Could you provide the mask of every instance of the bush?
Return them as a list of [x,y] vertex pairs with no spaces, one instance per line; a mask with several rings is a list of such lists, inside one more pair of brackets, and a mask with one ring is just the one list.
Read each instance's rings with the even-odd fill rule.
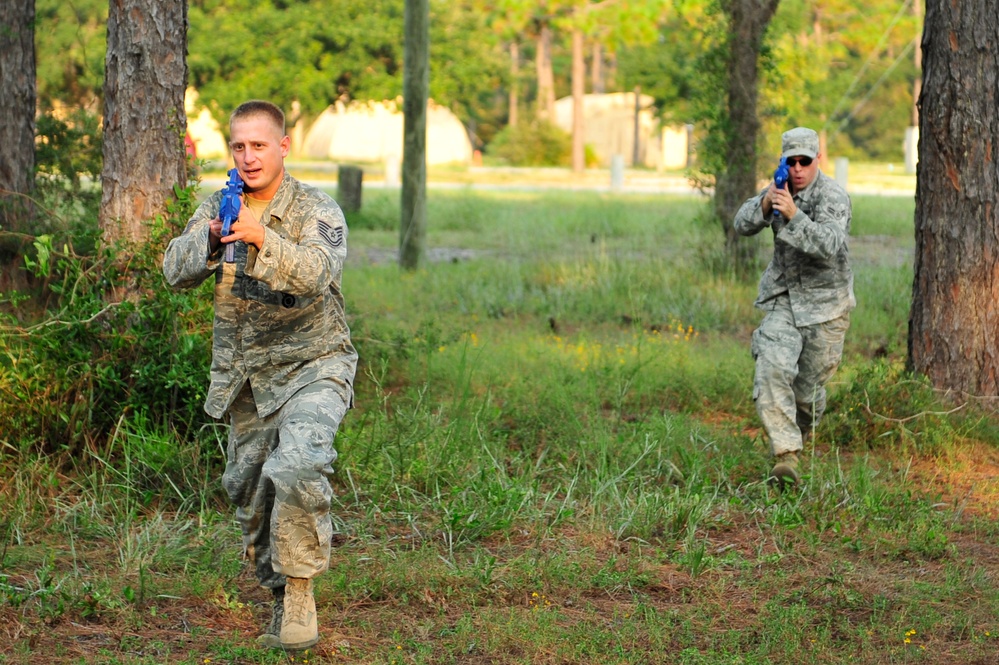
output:
[[37,136],[35,157],[36,177],[36,197],[42,208],[38,218],[27,232],[36,235],[52,233],[60,240],[71,234],[75,247],[92,252],[96,239],[96,224],[101,198],[101,188],[95,184],[100,180],[102,164],[102,139],[99,117],[82,110],[77,110],[64,119],[45,114],[38,117],[36,125]]
[[498,133],[488,148],[489,155],[513,166],[566,166],[570,164],[571,154],[571,135],[551,123],[543,121],[529,123],[508,126]]
[[845,388],[831,398],[822,426],[830,434],[832,441],[842,446],[889,447],[897,450],[931,452],[938,450],[957,436],[952,420],[946,414],[955,407],[935,391],[927,378],[907,372],[900,360],[881,359],[857,368],[853,376],[846,377]]
[[[0,424],[4,447],[24,454],[77,453],[84,445],[91,447],[112,438],[125,417],[135,417],[185,438],[210,421],[203,409],[211,350],[210,314],[211,304],[210,286],[183,294],[167,287],[161,274],[161,256],[168,240],[181,232],[195,204],[191,190],[180,190],[166,218],[152,222],[149,242],[137,248],[106,248],[92,255],[78,254],[70,241],[56,247],[50,235],[37,236],[33,252],[24,262],[45,286],[42,295],[31,302],[41,313],[37,322],[18,322],[12,314],[6,315],[0,334]],[[123,288],[132,298],[120,303],[109,302],[107,294]],[[122,255],[131,256],[126,272],[122,270]]]

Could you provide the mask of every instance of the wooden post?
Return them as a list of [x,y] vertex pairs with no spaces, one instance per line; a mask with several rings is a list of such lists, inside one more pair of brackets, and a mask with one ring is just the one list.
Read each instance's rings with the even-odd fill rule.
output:
[[344,213],[360,211],[362,202],[362,192],[363,170],[357,166],[343,165],[338,167],[338,182],[337,201]]
[[426,123],[429,82],[429,0],[406,0],[404,18],[405,43],[404,47],[403,100],[404,123],[399,263],[404,270],[416,270],[422,257],[426,226]]
[[640,159],[640,123],[641,101],[641,87],[637,85],[634,89],[633,147],[632,162],[632,167],[638,167]]

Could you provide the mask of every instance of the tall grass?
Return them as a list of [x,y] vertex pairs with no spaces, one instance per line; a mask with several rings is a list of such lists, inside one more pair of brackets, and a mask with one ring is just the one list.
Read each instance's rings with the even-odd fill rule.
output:
[[[398,205],[387,195],[366,192],[365,211],[353,216],[344,285],[353,334],[361,355],[355,404],[338,433],[335,520],[339,534],[330,572],[317,582],[324,641],[305,657],[311,662],[418,663],[544,663],[987,662],[998,643],[993,505],[925,480],[925,468],[966,469],[962,445],[995,457],[996,431],[988,414],[951,414],[927,385],[901,367],[911,270],[904,230],[912,221],[904,203],[855,197],[856,245],[871,236],[899,251],[857,253],[857,297],[844,366],[831,388],[829,415],[806,451],[801,490],[780,495],[766,485],[767,447],[754,413],[749,335],[757,323],[755,284],[711,271],[722,234],[702,223],[700,198],[458,191],[433,193],[427,244],[434,259],[413,273],[401,273],[392,261]],[[183,441],[167,423],[133,411],[121,411],[114,431],[91,437],[73,461],[5,452],[6,477],[0,484],[5,542],[0,555],[0,615],[7,623],[2,657],[17,663],[40,651],[65,662],[278,662],[281,657],[254,649],[251,642],[269,601],[240,566],[237,535],[218,491],[221,429],[208,423],[187,428]],[[99,640],[79,639],[82,625]]]

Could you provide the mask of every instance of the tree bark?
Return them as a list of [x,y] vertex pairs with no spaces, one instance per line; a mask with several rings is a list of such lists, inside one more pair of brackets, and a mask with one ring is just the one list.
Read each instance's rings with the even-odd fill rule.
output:
[[[915,43],[913,58],[914,65],[916,72],[914,79],[913,87],[912,127],[919,127],[919,101],[922,83],[922,56],[921,43],[917,36]],[[922,2],[917,1],[913,3],[913,14],[918,21],[922,16]]]
[[399,261],[402,268],[408,270],[416,270],[422,258],[426,228],[426,152],[427,109],[429,84],[429,0],[406,0],[404,21],[405,27],[403,94],[404,129],[401,200],[400,250]]
[[577,29],[572,32],[572,93],[573,111],[572,134],[572,172],[580,173],[584,172],[586,167],[585,154],[585,132],[584,109],[585,75],[584,37],[581,30]]
[[25,224],[32,214],[32,206],[29,197],[33,189],[35,165],[34,153],[36,92],[36,69],[34,36],[35,0],[3,0],[0,4],[0,88],[3,92],[0,96],[0,189],[0,228],[10,231],[27,231]]
[[102,198],[99,219],[104,243],[140,243],[148,238],[147,221],[166,212],[166,204],[173,195],[173,187],[187,185],[187,169],[184,139],[186,128],[184,97],[187,79],[186,44],[188,21],[187,0],[111,0],[109,7],[104,103]]
[[996,139],[999,135],[999,21],[993,0],[970,0],[956,4],[948,0],[927,0],[922,45],[923,83],[919,101],[920,130],[915,219],[916,244],[912,303],[909,322],[908,359],[910,368],[928,377],[934,386],[962,395],[999,395],[999,182]]
[[743,268],[755,260],[758,239],[739,237],[733,226],[734,216],[743,202],[757,192],[757,143],[760,126],[758,111],[759,56],[766,30],[778,6],[778,0],[730,0],[724,5],[730,24],[727,67],[727,106],[728,124],[725,131],[727,150],[725,171],[717,175],[714,199],[715,214],[723,226],[726,248],[739,268]]

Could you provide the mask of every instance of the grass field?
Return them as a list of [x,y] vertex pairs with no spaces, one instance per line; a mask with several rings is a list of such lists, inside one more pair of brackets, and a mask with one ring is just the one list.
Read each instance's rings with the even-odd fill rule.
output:
[[316,583],[322,638],[317,648],[293,656],[258,650],[253,644],[270,602],[239,559],[239,536],[219,486],[224,430],[207,424],[194,442],[125,412],[104,445],[82,450],[71,474],[58,459],[8,454],[0,484],[0,663],[397,663],[401,664],[736,663],[999,663],[999,420],[979,404],[956,410],[903,368],[912,277],[913,201],[906,197],[854,196],[853,249],[857,298],[843,366],[831,386],[829,410],[805,455],[803,487],[781,496],[766,486],[767,447],[752,407],[749,337],[760,316],[752,306],[757,284],[725,269],[720,230],[701,221],[703,200],[694,196],[556,192],[433,191],[429,202],[428,261],[415,273],[401,273],[396,265],[398,194],[366,191],[364,210],[352,216],[344,284],[352,332],[361,357],[355,405],[339,431],[335,518],[338,531],[330,571]]

